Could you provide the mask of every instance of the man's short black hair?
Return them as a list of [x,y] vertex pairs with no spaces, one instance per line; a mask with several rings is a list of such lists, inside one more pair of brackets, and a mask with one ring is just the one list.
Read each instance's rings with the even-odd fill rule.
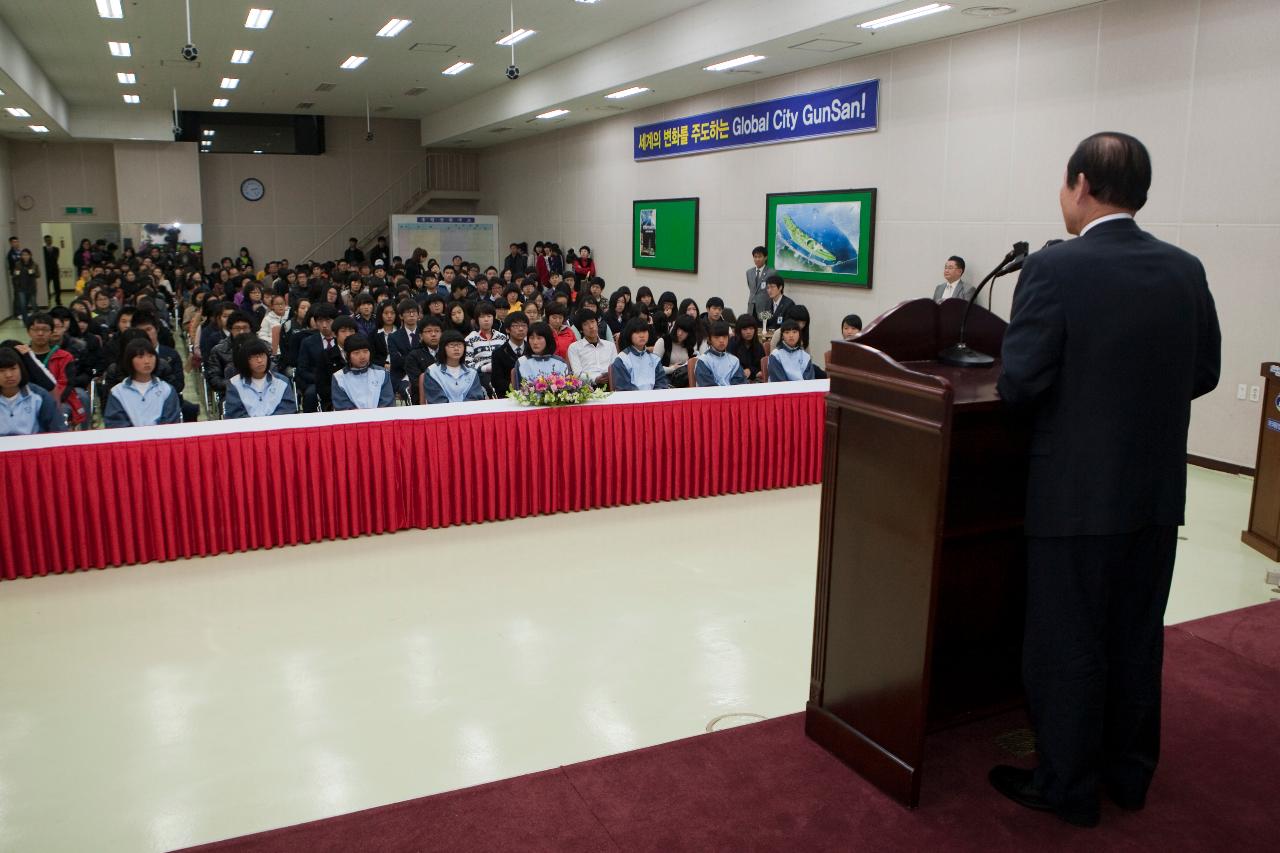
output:
[[312,307],[308,316],[312,321],[323,319],[335,320],[338,316],[337,308],[331,303],[323,302]]
[[53,318],[47,313],[42,312],[33,314],[28,317],[25,327],[29,330],[33,325],[42,324],[48,326],[51,330],[53,326]]
[[240,310],[238,310],[227,319],[226,326],[228,331],[232,327],[238,323],[246,323],[251,329],[253,325],[253,320],[249,314]]
[[522,311],[515,311],[508,314],[504,324],[505,328],[509,329],[514,325],[520,324],[529,325],[529,321],[527,315]]
[[584,324],[588,322],[599,322],[599,317],[597,313],[593,311],[584,308],[576,313],[573,321],[575,326],[580,330],[582,329]]
[[753,256],[757,254],[763,255],[767,257],[767,249],[763,246],[757,246],[753,248],[752,253]]
[[342,316],[333,321],[332,328],[334,334],[343,329],[349,329],[358,331],[358,327],[354,320],[348,316]]
[[966,268],[966,264],[963,258],[956,255],[952,255],[947,260],[954,263],[962,273]]
[[706,301],[706,308],[709,309],[714,307],[723,309],[725,307],[723,299],[717,296],[713,296]]
[[766,277],[766,285],[772,284],[777,286],[781,292],[785,292],[785,281],[779,274],[774,274]]
[[477,305],[473,315],[477,318],[483,315],[496,316],[496,308],[491,302],[483,301]]
[[[159,328],[157,317],[153,312],[146,310],[138,309],[134,314],[131,320],[131,327],[151,326],[154,328]],[[231,319],[236,319],[235,314]]]
[[1152,178],[1152,168],[1149,154],[1145,146],[1136,137],[1116,132],[1103,132],[1089,136],[1078,145],[1068,162],[1066,180],[1068,188],[1074,188],[1081,173],[1089,180],[1090,195],[1100,202],[1127,210],[1138,211],[1145,205]]
[[444,319],[438,315],[428,315],[423,321],[420,327],[420,330],[424,330],[430,327],[435,327],[443,330],[445,326]]
[[398,315],[402,315],[409,311],[413,311],[421,313],[421,309],[417,302],[411,299],[405,299],[396,305],[396,310]]
[[553,301],[546,307],[544,312],[546,317],[549,317],[554,314],[566,318],[568,317],[568,311],[564,304],[558,301]]
[[723,320],[717,321],[710,324],[708,335],[710,337],[722,337],[729,336],[730,332],[729,324]]

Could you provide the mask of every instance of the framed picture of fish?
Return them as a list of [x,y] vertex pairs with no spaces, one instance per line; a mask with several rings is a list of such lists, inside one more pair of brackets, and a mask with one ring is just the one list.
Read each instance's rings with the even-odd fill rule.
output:
[[767,263],[788,281],[820,282],[869,289],[872,285],[876,188],[866,188],[795,193],[773,193],[766,196],[766,235]]
[[632,248],[632,264],[634,268],[696,273],[698,269],[699,198],[671,198],[633,201]]

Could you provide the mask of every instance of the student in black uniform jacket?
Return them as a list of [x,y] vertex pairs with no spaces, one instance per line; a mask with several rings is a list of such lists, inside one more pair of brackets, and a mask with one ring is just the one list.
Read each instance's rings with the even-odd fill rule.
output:
[[1084,139],[1069,160],[1059,198],[1067,231],[1081,237],[1030,255],[1020,276],[1002,349],[1003,373],[997,386],[1005,402],[1027,408],[1033,421],[1025,528],[1028,538],[1028,587],[1023,674],[1040,764],[1034,771],[995,767],[990,781],[1002,793],[1024,806],[1052,811],[1070,823],[1088,827],[1098,823],[1100,784],[1121,808],[1142,809],[1158,758],[1163,622],[1175,556],[1177,527],[1184,521],[1187,438],[1191,401],[1216,387],[1219,377],[1221,337],[1203,266],[1197,258],[1139,229],[1132,216],[1144,206],[1152,175],[1149,155],[1138,139],[1107,132]]
[[419,382],[421,377],[437,360],[440,343],[444,328],[443,321],[438,317],[427,317],[419,326],[419,345],[413,349],[405,356],[404,365],[405,374],[408,385],[408,392],[411,402],[416,405],[423,402],[419,393]]
[[505,323],[505,333],[508,339],[492,356],[492,382],[495,396],[500,399],[505,397],[510,388],[511,372],[521,356],[526,353],[526,339],[529,328],[528,317],[521,311],[508,313]]

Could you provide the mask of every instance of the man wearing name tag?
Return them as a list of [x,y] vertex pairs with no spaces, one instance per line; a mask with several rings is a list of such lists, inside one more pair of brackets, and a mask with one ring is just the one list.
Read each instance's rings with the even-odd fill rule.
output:
[[1152,171],[1149,153],[1138,139],[1119,133],[1099,133],[1084,140],[1070,157],[1059,199],[1067,232],[1080,237],[1029,255],[1021,272],[1002,349],[1003,370],[997,389],[1006,403],[1024,407],[1033,420],[1024,526],[1028,541],[1023,679],[1037,742],[1038,766],[1033,770],[997,766],[989,779],[1001,794],[1028,808],[1050,811],[1068,823],[1088,827],[1099,823],[1101,789],[1123,810],[1143,809],[1159,755],[1163,621],[1174,564],[1178,526],[1184,522],[1188,430],[1191,402],[1218,385],[1221,336],[1203,265],[1196,257],[1141,230],[1133,218],[1146,202]]
[[766,288],[766,284],[768,277],[775,274],[775,270],[766,264],[767,252],[765,246],[757,246],[752,251],[753,266],[746,271],[746,280],[749,292],[748,307],[751,316],[758,317],[760,311],[768,310],[770,302]]

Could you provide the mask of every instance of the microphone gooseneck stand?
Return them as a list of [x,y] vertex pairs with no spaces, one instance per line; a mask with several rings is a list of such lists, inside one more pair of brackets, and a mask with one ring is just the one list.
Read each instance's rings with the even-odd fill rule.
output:
[[1020,241],[1014,244],[1013,248],[981,282],[968,302],[959,329],[958,341],[940,352],[938,358],[944,364],[960,367],[991,367],[995,360],[993,356],[982,353],[968,346],[965,342],[965,332],[969,313],[983,290],[994,279],[1020,269],[1029,251],[1028,243]]

